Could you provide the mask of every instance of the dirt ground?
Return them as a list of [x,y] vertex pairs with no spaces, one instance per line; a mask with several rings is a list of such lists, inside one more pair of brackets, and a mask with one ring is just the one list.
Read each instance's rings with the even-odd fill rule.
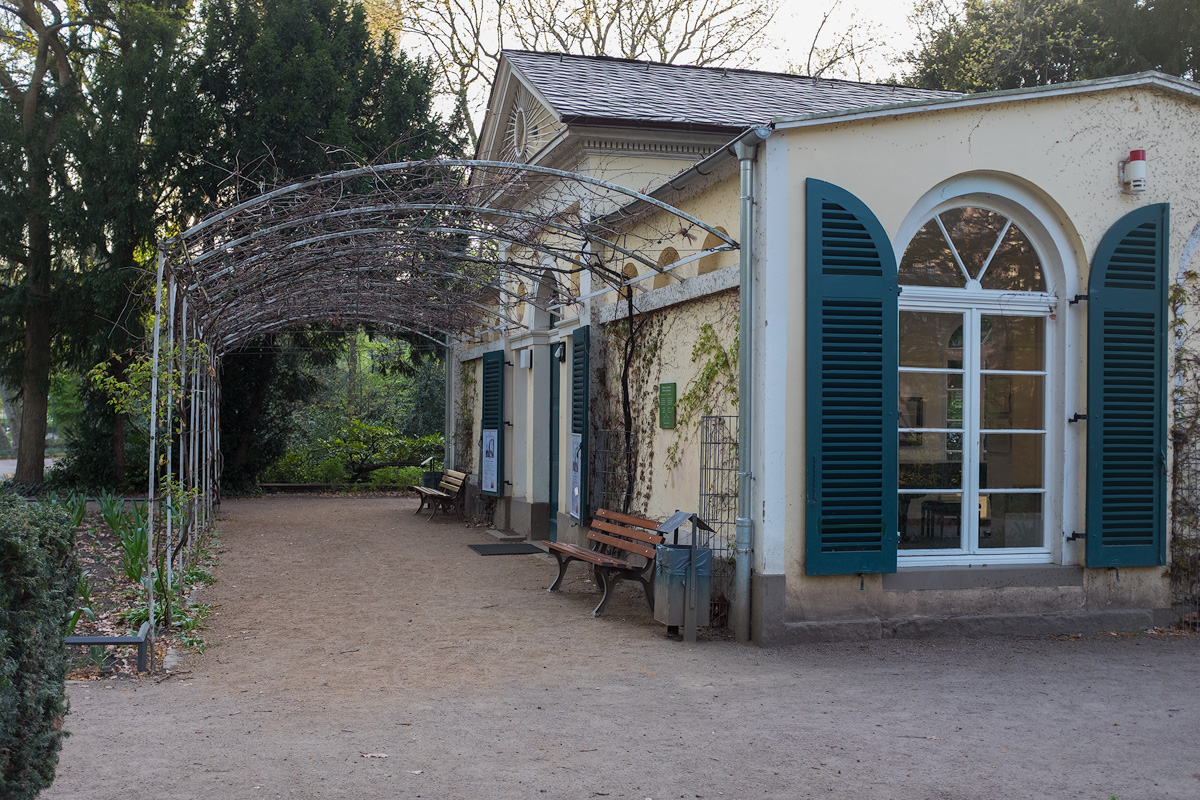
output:
[[286,496],[224,503],[217,582],[202,598],[215,605],[206,653],[185,658],[172,676],[74,683],[58,779],[46,799],[281,798],[810,798],[1200,798],[1200,637],[993,638],[845,643],[765,650],[718,639],[687,646],[653,621],[635,587],[624,588],[603,619],[590,617],[596,591],[576,564],[562,593],[545,592],[557,569],[546,555],[479,557],[466,544],[495,541],[482,529],[412,515],[416,502],[399,498],[345,499]]

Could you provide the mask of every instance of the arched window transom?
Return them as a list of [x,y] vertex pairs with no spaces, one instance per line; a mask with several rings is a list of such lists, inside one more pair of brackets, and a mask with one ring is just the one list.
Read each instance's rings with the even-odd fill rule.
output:
[[1038,254],[1026,234],[1010,219],[992,210],[969,206],[950,209],[935,216],[920,229],[909,245],[899,266],[899,281],[902,285],[956,288],[966,288],[974,283],[981,289],[1014,292],[1047,292],[1046,282]]

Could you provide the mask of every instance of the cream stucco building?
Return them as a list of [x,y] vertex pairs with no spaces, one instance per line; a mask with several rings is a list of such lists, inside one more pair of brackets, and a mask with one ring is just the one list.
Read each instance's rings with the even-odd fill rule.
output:
[[[592,253],[624,278],[620,289],[547,261],[542,281],[513,284],[507,323],[456,349],[448,433],[458,466],[479,478],[485,449],[497,455],[480,481],[498,525],[532,537],[579,541],[590,509],[628,499],[634,512],[663,519],[676,509],[697,510],[711,478],[701,445],[701,416],[723,416],[743,459],[737,526],[748,548],[744,586],[719,585],[756,642],[1007,631],[1050,632],[1142,628],[1168,618],[1171,602],[1167,572],[1171,325],[1167,290],[1191,269],[1200,228],[1200,86],[1155,73],[1083,83],[971,96],[741,71],[516,52],[501,60],[478,156],[579,172],[650,194],[707,225],[701,229],[635,202],[624,209],[554,196],[582,219],[602,218],[658,248],[651,266],[600,246]],[[611,463],[622,450],[626,408],[635,464],[631,480]]]

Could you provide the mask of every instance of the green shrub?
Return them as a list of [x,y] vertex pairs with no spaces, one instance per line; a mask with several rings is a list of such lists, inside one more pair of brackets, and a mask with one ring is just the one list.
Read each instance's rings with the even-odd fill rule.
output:
[[68,707],[64,684],[68,660],[64,643],[65,627],[73,609],[80,572],[74,549],[74,530],[65,508],[29,503],[11,494],[0,496],[0,797],[22,800],[34,797],[53,782],[63,735],[62,721]]
[[316,472],[316,477],[319,482],[327,484],[336,484],[346,482],[346,470],[344,462],[339,457],[331,457],[323,460],[317,465]]
[[390,467],[376,470],[370,473],[369,481],[372,486],[384,486],[405,488],[421,482],[422,470],[418,467]]

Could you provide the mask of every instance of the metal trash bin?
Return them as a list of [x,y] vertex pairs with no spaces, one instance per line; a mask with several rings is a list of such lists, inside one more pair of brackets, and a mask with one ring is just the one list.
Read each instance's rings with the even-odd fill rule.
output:
[[[689,545],[659,544],[656,549],[653,619],[668,626],[683,626],[685,622],[685,608],[688,601],[687,580],[692,550]],[[696,546],[696,625],[700,627],[709,625],[712,564],[712,552],[710,548]]]
[[437,489],[444,473],[440,471],[435,471],[425,470],[422,474],[422,485],[424,488]]

